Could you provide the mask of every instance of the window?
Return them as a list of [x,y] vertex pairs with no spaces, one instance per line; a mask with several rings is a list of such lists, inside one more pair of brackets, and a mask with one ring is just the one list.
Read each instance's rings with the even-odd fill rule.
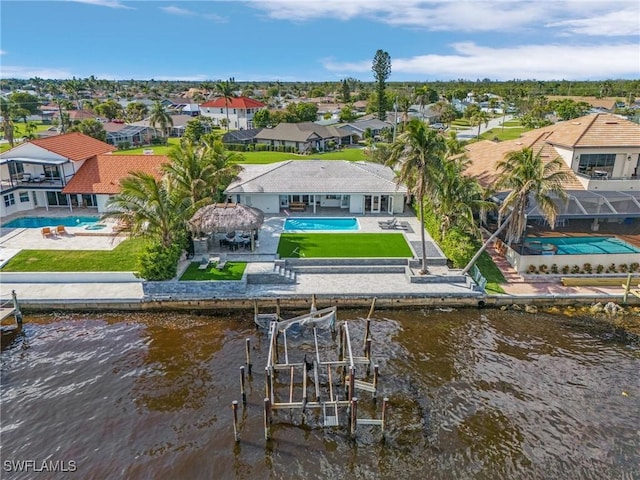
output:
[[29,193],[27,192],[20,192],[19,197],[21,203],[24,203],[29,202]]
[[82,197],[82,202],[84,206],[89,207],[97,207],[97,200],[96,195],[92,194],[83,194]]
[[46,194],[47,198],[47,202],[49,206],[68,206],[68,199],[66,194],[62,194],[61,192],[47,191]]
[[11,193],[3,196],[4,200],[5,207],[9,207],[15,204],[15,198],[13,193]]
[[8,165],[11,178],[15,180],[16,179],[22,178],[22,175],[24,171],[23,164],[14,162],[9,162]]
[[602,176],[603,174],[612,175],[616,154],[581,154],[579,159],[578,172],[588,175],[595,176]]
[[237,113],[235,107],[233,110],[233,114],[236,114]]
[[220,112],[221,114],[224,113],[223,108],[220,108]]

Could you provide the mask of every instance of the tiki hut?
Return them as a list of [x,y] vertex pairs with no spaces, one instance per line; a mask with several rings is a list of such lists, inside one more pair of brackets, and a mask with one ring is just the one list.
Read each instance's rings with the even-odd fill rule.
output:
[[246,231],[251,233],[251,250],[253,251],[255,246],[254,242],[255,234],[262,226],[264,219],[264,213],[260,210],[243,204],[233,203],[222,203],[204,206],[199,209],[188,222],[188,227],[194,238],[202,238],[217,233],[229,233],[237,231]]

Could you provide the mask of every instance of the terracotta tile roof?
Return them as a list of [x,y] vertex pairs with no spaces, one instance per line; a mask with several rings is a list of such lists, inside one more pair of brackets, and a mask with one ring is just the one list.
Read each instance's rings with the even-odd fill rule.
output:
[[170,160],[164,155],[114,155],[106,154],[94,157],[85,162],[63,190],[63,193],[80,194],[117,194],[120,190],[120,180],[133,172],[140,171],[152,174],[159,179],[162,175],[159,167]]
[[116,147],[78,132],[64,134],[40,139],[30,140],[29,142],[39,147],[74,161],[80,161],[85,160],[94,156],[116,150]]
[[[524,133],[519,139],[496,143],[486,140],[470,144],[465,147],[466,154],[470,161],[469,167],[465,170],[467,174],[478,179],[483,186],[489,186],[496,182],[499,176],[496,166],[499,160],[503,159],[509,152],[520,150],[524,148],[532,148],[535,153],[540,152],[542,159],[548,161],[560,156],[554,148],[546,142],[548,132],[543,132],[539,129]],[[565,185],[567,190],[584,190],[583,186],[569,166],[563,163],[563,170],[568,174],[569,178]]]
[[[235,97],[229,100],[228,101],[228,108],[238,108],[242,109],[255,108],[261,108],[266,106],[266,104],[250,98],[241,96],[243,97]],[[199,106],[203,107],[212,107],[225,108],[227,105],[224,97],[220,97],[213,100],[204,103]]]
[[[480,180],[483,185],[488,186],[497,179],[496,164],[506,153],[526,147],[531,147],[536,152],[540,151],[543,158],[551,159],[560,156],[555,146],[573,149],[584,147],[640,147],[640,125],[612,114],[599,113],[590,115],[523,133],[518,139],[498,143],[483,141],[471,144],[465,147],[467,155],[471,162],[467,172]],[[565,167],[571,178],[566,185],[566,189],[583,191],[584,187],[570,167]]]

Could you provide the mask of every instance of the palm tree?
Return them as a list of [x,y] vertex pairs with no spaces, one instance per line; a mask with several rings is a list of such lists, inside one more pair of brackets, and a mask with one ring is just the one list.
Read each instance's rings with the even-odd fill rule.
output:
[[234,91],[235,87],[234,83],[230,78],[229,80],[221,81],[216,84],[215,88],[218,94],[225,99],[226,118],[227,122],[226,127],[227,131],[229,131],[229,110],[228,105],[230,100],[235,97]]
[[3,130],[5,139],[9,142],[10,147],[13,148],[14,144],[14,125],[11,116],[11,103],[4,98],[0,98],[0,114],[2,117],[2,130]]
[[438,172],[437,180],[434,184],[433,197],[432,202],[436,213],[441,221],[440,235],[443,240],[450,228],[458,228],[464,232],[477,237],[481,236],[480,230],[474,219],[474,213],[491,207],[491,203],[484,200],[483,190],[477,179],[464,174],[469,162],[465,157],[448,158],[443,162],[442,167]]
[[170,189],[166,179],[157,180],[154,176],[143,172],[134,172],[120,182],[121,186],[121,191],[107,202],[108,211],[103,217],[108,218],[115,218],[122,221],[126,221],[131,227],[131,236],[148,237],[159,240],[163,247],[170,248],[184,229],[184,223],[187,217],[189,204],[185,197]]
[[231,163],[236,157],[237,153],[231,152],[228,156],[225,152],[224,147],[221,141],[214,141],[211,145],[203,141],[203,146],[198,146],[185,138],[179,146],[171,149],[168,155],[171,160],[163,169],[167,175],[171,184],[176,189],[177,194],[185,196],[189,202],[192,213],[202,206],[218,201],[218,192],[227,186],[226,180],[235,177],[241,169],[239,165]]
[[473,114],[473,115],[470,119],[472,126],[478,126],[477,140],[479,140],[480,136],[481,125],[484,123],[488,125],[489,116],[486,111],[480,110]]
[[171,116],[160,102],[156,101],[153,106],[150,113],[149,122],[152,127],[156,128],[159,126],[163,137],[167,135],[167,130],[169,125],[173,126],[173,120]]
[[547,163],[543,161],[539,151],[534,154],[533,149],[529,147],[507,153],[505,157],[497,163],[497,168],[500,173],[495,189],[510,190],[499,210],[499,214],[505,218],[500,226],[482,246],[463,270],[463,275],[470,269],[488,245],[503,229],[507,228],[506,239],[509,244],[519,241],[526,229],[527,217],[527,210],[532,199],[536,201],[538,208],[548,223],[554,227],[558,211],[558,206],[555,202],[556,198],[566,202],[567,196],[563,186],[569,177],[567,173],[561,169],[564,164],[562,159],[557,157]]
[[417,119],[413,119],[407,125],[406,129],[391,146],[387,165],[398,168],[397,182],[406,184],[409,190],[416,198],[419,203],[419,210],[421,227],[422,259],[422,274],[428,273],[426,261],[426,242],[424,228],[424,209],[425,197],[432,189],[437,176],[437,172],[441,167],[446,148],[444,138],[433,129],[429,128],[425,123]]

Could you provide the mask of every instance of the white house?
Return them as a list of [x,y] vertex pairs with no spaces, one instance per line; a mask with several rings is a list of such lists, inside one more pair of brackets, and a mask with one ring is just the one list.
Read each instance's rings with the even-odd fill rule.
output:
[[396,175],[389,167],[369,162],[354,162],[335,160],[289,160],[283,162],[261,165],[246,165],[235,181],[229,185],[225,192],[231,201],[253,206],[267,213],[277,214],[285,209],[307,212],[311,214],[330,214],[331,209],[340,209],[354,214],[383,213],[402,213],[406,204],[407,188],[396,183]]
[[265,109],[267,105],[256,100],[242,96],[229,99],[221,97],[204,103],[200,105],[200,115],[207,117],[212,118],[214,125],[221,125],[229,119],[229,129],[253,129],[253,118],[255,113],[260,110]]
[[17,212],[30,210],[37,207],[54,208],[59,207],[71,209],[75,206],[97,207],[96,197],[92,195],[70,195],[63,193],[63,189],[85,162],[95,156],[113,151],[115,147],[78,132],[74,132],[41,139],[30,140],[0,154],[0,169],[2,202],[0,206],[0,216],[4,217]]

